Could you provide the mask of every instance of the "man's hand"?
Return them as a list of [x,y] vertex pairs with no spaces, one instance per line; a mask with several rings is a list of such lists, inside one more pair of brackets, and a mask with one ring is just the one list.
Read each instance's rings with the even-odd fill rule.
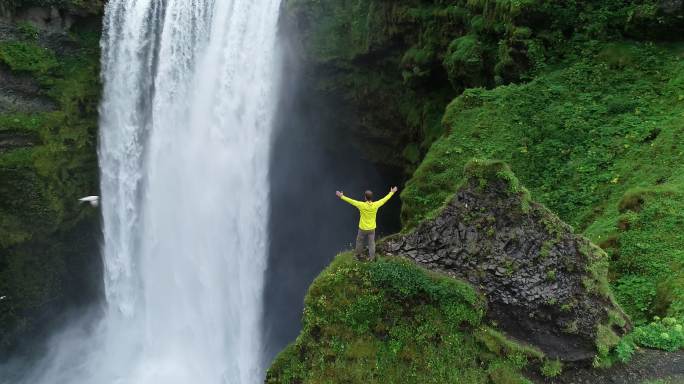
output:
[[398,190],[399,189],[395,186],[391,188],[391,192],[394,193],[396,193]]
[[341,197],[340,198],[344,195],[343,192],[339,191],[336,191],[336,193],[337,197]]

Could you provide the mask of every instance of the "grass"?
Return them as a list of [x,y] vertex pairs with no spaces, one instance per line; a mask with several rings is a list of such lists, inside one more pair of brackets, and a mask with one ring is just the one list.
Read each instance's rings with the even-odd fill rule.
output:
[[431,217],[454,192],[464,176],[464,165],[473,158],[494,158],[506,160],[534,197],[606,250],[609,256],[602,267],[610,268],[610,280],[618,300],[638,324],[655,315],[681,316],[684,254],[684,238],[681,229],[684,222],[684,173],[680,165],[684,158],[684,97],[681,86],[684,82],[684,48],[680,45],[656,45],[649,43],[623,43],[617,50],[614,44],[588,44],[578,54],[580,59],[540,76],[527,84],[503,86],[492,90],[470,89],[453,101],[447,109],[443,122],[448,132],[434,144],[402,193],[403,206],[402,218],[407,228],[415,227],[421,220]]
[[530,383],[521,374],[522,369],[530,364],[542,365],[545,360],[544,355],[534,348],[521,345],[483,323],[484,301],[468,284],[427,271],[406,260],[394,258],[383,258],[373,263],[358,263],[349,252],[338,256],[311,286],[306,297],[302,332],[295,342],[289,346],[277,357],[268,373],[267,383],[446,383]]

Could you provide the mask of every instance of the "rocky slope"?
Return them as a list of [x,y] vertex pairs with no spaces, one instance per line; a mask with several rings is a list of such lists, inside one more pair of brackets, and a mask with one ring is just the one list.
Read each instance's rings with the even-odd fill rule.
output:
[[537,347],[549,357],[566,361],[592,361],[598,349],[605,356],[629,328],[628,320],[614,301],[607,282],[608,256],[599,248],[580,236],[544,207],[530,200],[529,193],[521,187],[506,164],[499,162],[473,161],[466,166],[464,182],[454,196],[434,219],[425,221],[412,232],[387,240],[382,249],[388,254],[406,257],[426,267],[467,281],[483,293],[488,302],[487,315],[500,329],[520,340]]
[[98,192],[96,150],[97,108],[99,96],[99,4],[95,2],[39,1],[3,2],[0,18],[0,179],[0,295],[4,297],[0,302],[0,359],[20,346],[29,347],[47,330],[59,322],[60,317],[71,308],[90,302],[98,295],[101,269],[98,251],[99,237],[99,220],[97,211],[78,204],[77,198]]

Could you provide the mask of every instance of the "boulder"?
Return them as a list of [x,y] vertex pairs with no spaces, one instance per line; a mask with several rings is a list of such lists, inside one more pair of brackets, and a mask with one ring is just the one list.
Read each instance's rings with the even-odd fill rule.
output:
[[488,316],[492,323],[512,337],[537,347],[550,357],[569,362],[589,361],[598,355],[605,355],[629,329],[629,321],[612,297],[607,281],[608,256],[587,239],[574,233],[573,229],[542,205],[531,201],[529,194],[520,184],[506,164],[494,161],[472,161],[466,166],[464,182],[453,197],[433,219],[425,221],[411,232],[392,237],[381,244],[381,249],[388,254],[407,257],[426,267],[467,281],[484,293],[488,302]]

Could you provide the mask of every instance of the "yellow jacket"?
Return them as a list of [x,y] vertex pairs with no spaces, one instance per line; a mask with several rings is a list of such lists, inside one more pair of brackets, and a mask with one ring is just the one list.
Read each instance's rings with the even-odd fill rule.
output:
[[342,194],[341,199],[357,208],[360,213],[359,228],[363,230],[374,230],[376,227],[376,217],[378,209],[388,201],[392,197],[394,193],[390,191],[385,197],[380,200],[372,202],[365,201],[363,202],[351,199],[343,195]]

